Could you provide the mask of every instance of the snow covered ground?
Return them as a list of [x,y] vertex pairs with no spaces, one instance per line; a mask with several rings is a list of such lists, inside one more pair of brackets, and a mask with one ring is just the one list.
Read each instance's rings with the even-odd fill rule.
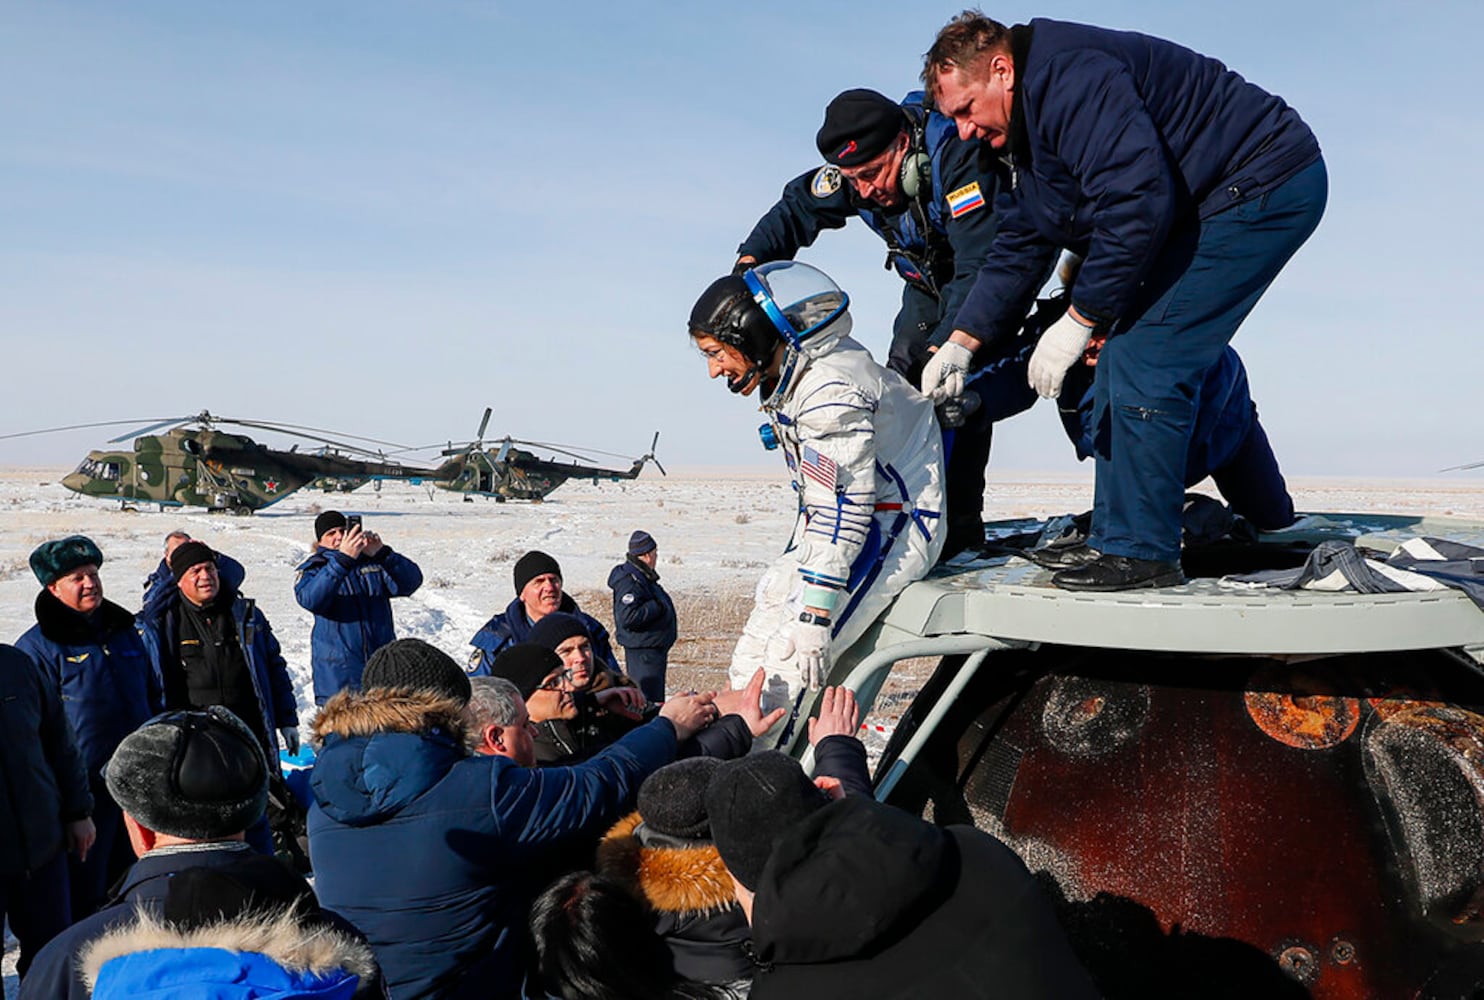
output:
[[[455,494],[395,483],[350,494],[298,493],[254,516],[243,518],[179,510],[121,511],[115,503],[83,499],[60,487],[61,469],[0,468],[0,640],[11,642],[34,623],[32,605],[37,588],[26,557],[41,541],[79,532],[91,536],[106,554],[102,574],[107,597],[133,611],[138,606],[143,578],[158,564],[164,535],[179,528],[240,560],[247,568],[246,594],[256,598],[282,643],[306,718],[310,715],[309,640],[312,617],[294,603],[294,568],[311,552],[313,517],[324,508],[363,513],[366,527],[421,565],[427,581],[418,593],[394,604],[399,635],[422,637],[464,662],[474,631],[512,599],[513,561],[530,548],[540,548],[560,560],[568,589],[588,612],[611,622],[607,573],[622,557],[628,534],[637,527],[651,532],[659,542],[661,579],[676,601],[683,639],[672,655],[672,688],[720,686],[733,639],[749,608],[756,577],[778,550],[793,521],[794,499],[780,467],[739,470],[676,470],[666,479],[653,472],[632,483],[567,483],[543,503],[464,502]],[[1427,480],[1298,479],[1291,483],[1299,509],[1441,514],[1484,519],[1484,477],[1460,476]],[[1047,516],[1091,507],[1091,476],[994,474],[986,517]],[[6,997],[14,993],[14,944],[7,948]],[[889,730],[891,705],[871,731]]]

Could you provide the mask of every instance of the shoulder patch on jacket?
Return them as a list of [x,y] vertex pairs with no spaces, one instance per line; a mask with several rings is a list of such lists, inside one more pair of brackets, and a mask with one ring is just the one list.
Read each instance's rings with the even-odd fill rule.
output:
[[973,182],[950,193],[946,197],[952,218],[958,218],[970,212],[983,207],[986,203],[978,182]]
[[478,670],[483,660],[484,654],[483,650],[475,648],[469,658],[466,673],[473,674]]
[[620,602],[625,605],[632,605],[635,601],[635,596],[631,591],[623,595]]
[[816,172],[811,182],[810,188],[811,192],[816,198],[823,199],[831,197],[841,189],[843,181],[840,169],[832,164],[821,168]]

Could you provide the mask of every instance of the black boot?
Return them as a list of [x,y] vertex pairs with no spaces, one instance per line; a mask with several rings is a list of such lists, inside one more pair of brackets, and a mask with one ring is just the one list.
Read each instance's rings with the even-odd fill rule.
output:
[[1095,561],[1100,557],[1100,553],[1083,542],[1069,545],[1051,545],[1023,551],[1019,553],[1026,559],[1045,569],[1056,570],[1067,570],[1085,566]]
[[1108,592],[1181,585],[1186,581],[1178,562],[1162,562],[1108,554],[1104,554],[1083,566],[1063,570],[1052,576],[1052,583],[1059,588],[1075,591]]

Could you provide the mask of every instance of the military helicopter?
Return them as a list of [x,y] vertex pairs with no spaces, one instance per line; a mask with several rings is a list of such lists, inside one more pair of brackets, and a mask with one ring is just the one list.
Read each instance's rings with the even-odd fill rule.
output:
[[[134,437],[131,450],[93,450],[61,484],[83,496],[118,499],[125,504],[147,502],[165,506],[203,507],[209,510],[245,514],[266,507],[315,482],[325,489],[349,490],[375,479],[428,480],[457,474],[456,463],[446,463],[447,468],[423,468],[385,459],[386,454],[328,437],[331,432],[288,424],[220,417],[205,411],[195,415],[158,421],[110,440],[112,445]],[[216,429],[223,424],[268,430],[319,442],[320,447],[310,452],[269,448],[246,436]],[[135,421],[108,421],[0,436],[0,439],[127,423]],[[395,449],[400,445],[352,435],[340,436]]]
[[[477,495],[503,502],[510,499],[540,501],[568,480],[615,481],[636,479],[646,463],[653,462],[662,475],[667,475],[655,455],[659,432],[654,434],[649,451],[632,462],[627,470],[606,468],[591,464],[592,460],[561,445],[521,440],[506,436],[493,448],[485,448],[484,437],[493,409],[486,407],[474,440],[460,444],[447,443],[439,453],[446,461],[431,482],[435,487],[465,494],[466,501]],[[572,462],[543,458],[517,445],[524,445],[581,460]],[[624,457],[593,449],[586,449],[596,454]],[[440,446],[430,445],[408,451],[428,450]]]

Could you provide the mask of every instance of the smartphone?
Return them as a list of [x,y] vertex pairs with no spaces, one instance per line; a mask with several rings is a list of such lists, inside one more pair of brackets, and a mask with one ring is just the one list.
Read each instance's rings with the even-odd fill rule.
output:
[[348,534],[353,530],[362,530],[362,515],[356,514],[351,514],[346,517],[346,525],[345,529]]

